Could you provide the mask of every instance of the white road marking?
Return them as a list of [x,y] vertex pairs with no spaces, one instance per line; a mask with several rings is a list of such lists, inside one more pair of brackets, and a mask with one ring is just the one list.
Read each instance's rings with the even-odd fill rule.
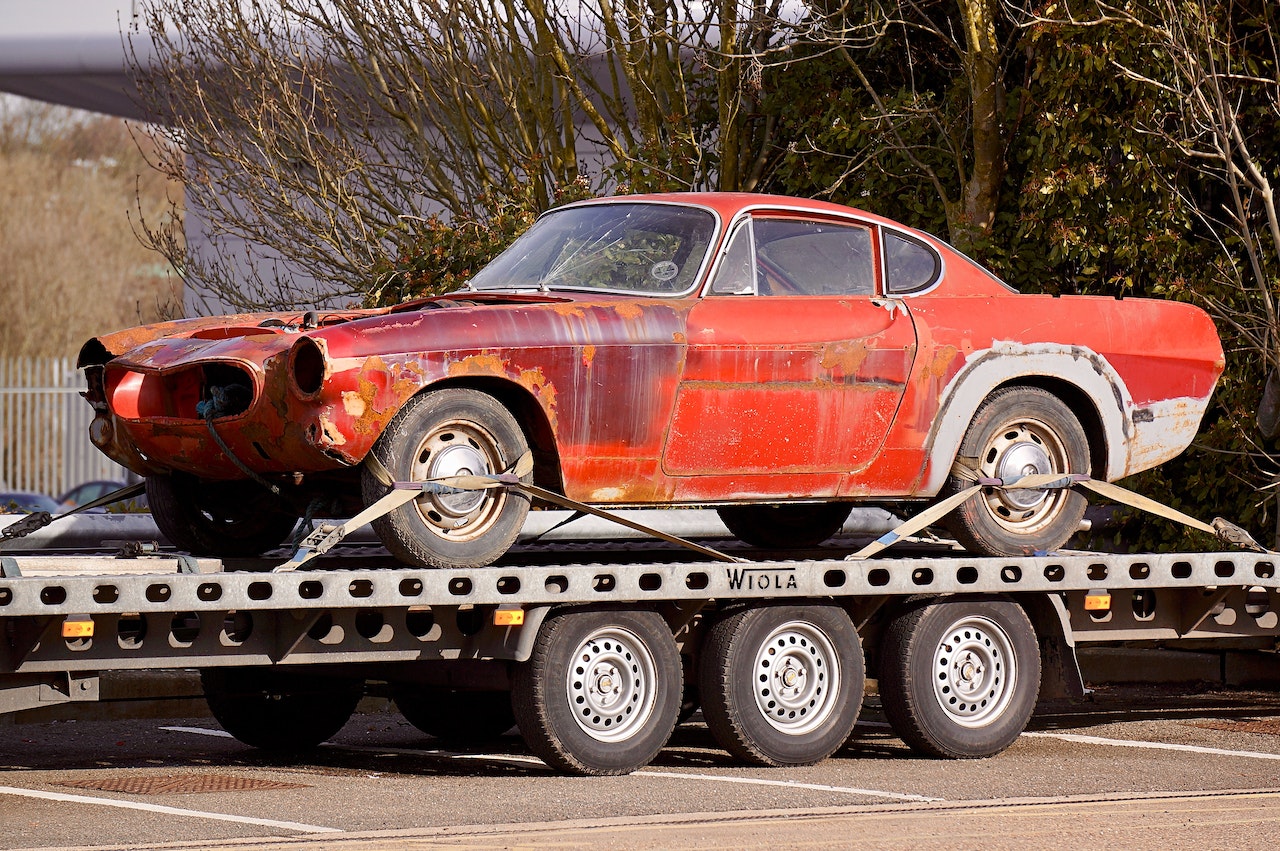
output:
[[11,795],[62,802],[105,806],[178,816],[231,822],[270,828],[276,828],[304,833],[321,833],[340,832],[339,829],[287,821],[282,821],[187,809],[145,803],[11,787],[0,785],[0,795]]
[[1187,752],[1214,755],[1270,760],[1280,760],[1280,754],[1260,752],[1231,750],[1199,746],[1135,740],[1114,739],[1076,734],[1041,732],[1024,732],[1022,736],[1035,737],[1054,738],[1078,743]]
[[808,783],[790,780],[775,780],[759,778],[736,777],[669,771],[640,770],[633,773],[642,776],[671,778],[783,787],[840,793],[917,802],[941,802],[945,799],[905,793]]
[[183,726],[161,726],[159,729],[166,731],[188,733],[212,737],[235,738],[230,734],[225,731],[206,728],[191,727]]
[[[917,802],[938,802],[944,799],[906,793],[819,784],[804,783],[799,781],[725,776],[672,771],[641,770],[632,773],[637,776],[643,776],[793,788]],[[465,753],[446,750],[385,747],[325,743],[326,747],[358,752],[396,754],[415,756],[436,756],[459,759],[508,762],[524,764],[545,765],[540,759],[530,756],[505,754]],[[220,737],[230,737],[225,731],[204,728],[174,726],[163,726],[162,730]]]

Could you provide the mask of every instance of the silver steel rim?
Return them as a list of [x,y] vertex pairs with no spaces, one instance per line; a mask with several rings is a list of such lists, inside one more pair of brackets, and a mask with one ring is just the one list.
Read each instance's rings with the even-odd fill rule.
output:
[[[477,423],[467,420],[454,420],[436,425],[423,439],[416,450],[410,470],[411,481],[422,481],[460,475],[489,475],[502,468],[502,460],[495,437]],[[415,501],[419,514],[428,527],[442,536],[457,542],[475,540],[490,530],[500,515],[505,501],[505,493],[501,488],[440,493],[425,493]]]
[[644,727],[654,712],[657,690],[657,668],[652,655],[643,642],[632,632],[620,627],[610,627],[595,631],[578,646],[566,678],[567,696],[577,724],[588,735],[601,742],[618,742],[628,740]]
[[[1056,431],[1045,423],[1037,420],[1020,420],[1007,424],[992,438],[982,456],[980,468],[981,475],[1004,479],[1032,475],[1072,472],[1067,469],[1069,461],[1065,446]],[[1054,520],[1066,498],[1065,490],[1007,489],[986,489],[983,494],[986,506],[993,518],[1007,529],[1023,534],[1033,534]]]
[[954,722],[962,726],[974,728],[990,724],[1003,714],[1012,698],[1018,674],[1011,641],[1007,633],[996,623],[988,618],[975,616],[956,621],[945,634],[934,654],[933,669],[934,692],[940,706]]
[[812,624],[801,621],[791,621],[776,627],[761,644],[755,657],[752,682],[758,709],[771,726],[787,735],[804,735],[823,725],[834,709],[840,688],[840,673],[838,657],[832,644],[824,632]]

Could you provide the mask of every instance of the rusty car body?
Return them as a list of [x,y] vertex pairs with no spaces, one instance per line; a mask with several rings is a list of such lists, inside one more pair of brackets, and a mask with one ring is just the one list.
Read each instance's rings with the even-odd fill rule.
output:
[[[506,470],[531,450],[535,483],[581,502],[605,506],[714,505],[736,535],[761,546],[813,545],[837,531],[854,503],[928,502],[976,477],[1075,472],[1115,481],[1178,455],[1194,437],[1224,363],[1218,335],[1204,311],[1178,302],[1019,294],[942,241],[879,216],[824,202],[748,194],[681,194],[596,199],[550,211],[461,291],[381,309],[205,317],[147,326],[90,339],[80,354],[93,407],[92,441],[110,457],[147,478],[150,504],[162,530],[182,548],[214,554],[249,554],[279,544],[314,499],[335,501],[332,511],[354,511],[387,491],[365,460],[373,453],[397,481]],[[374,525],[392,552],[406,562],[440,566],[489,564],[509,548],[530,505],[520,492],[428,493]],[[1072,491],[991,490],[956,511],[949,523],[963,545],[982,553],[1026,553],[1059,547],[1078,527],[1085,500]]]

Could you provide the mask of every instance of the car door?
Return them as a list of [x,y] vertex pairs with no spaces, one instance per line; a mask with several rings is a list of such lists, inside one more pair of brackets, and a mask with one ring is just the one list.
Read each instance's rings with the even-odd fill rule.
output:
[[664,450],[663,472],[687,480],[677,491],[686,499],[745,498],[755,496],[835,496],[843,478],[873,463],[900,403],[917,345],[912,320],[900,302],[878,296],[878,238],[874,226],[846,220],[759,213],[738,224],[704,297],[692,308],[687,321],[687,354]]

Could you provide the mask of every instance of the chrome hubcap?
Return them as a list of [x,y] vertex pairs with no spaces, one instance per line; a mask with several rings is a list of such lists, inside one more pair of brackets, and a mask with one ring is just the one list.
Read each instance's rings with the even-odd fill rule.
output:
[[[420,442],[409,472],[412,481],[423,481],[463,475],[489,475],[502,469],[502,459],[495,439],[479,424],[464,419],[438,424]],[[428,528],[453,541],[470,540],[484,535],[499,518],[507,496],[501,488],[438,493],[426,492],[414,502]]]
[[[1032,419],[1009,423],[990,440],[979,465],[980,474],[991,478],[1013,479],[1029,475],[1063,473],[1070,472],[1066,448],[1055,431],[1044,423]],[[1023,534],[1033,534],[1041,527],[1054,519],[1065,498],[1065,491],[1036,489],[1004,489],[988,488],[983,491],[983,498],[990,513],[1005,527]]]

